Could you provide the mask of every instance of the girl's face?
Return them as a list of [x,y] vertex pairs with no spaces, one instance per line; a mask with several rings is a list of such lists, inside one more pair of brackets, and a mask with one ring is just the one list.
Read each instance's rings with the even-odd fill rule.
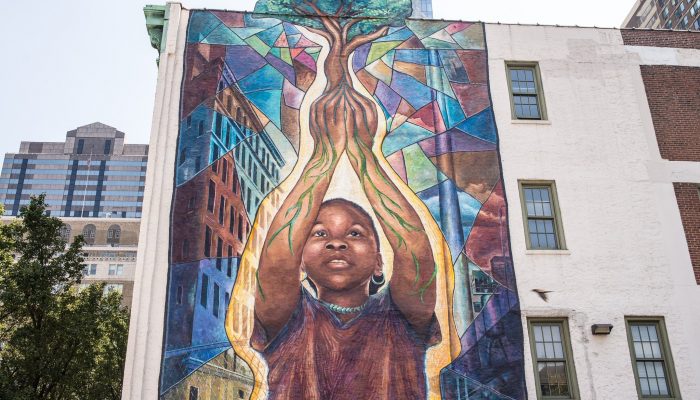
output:
[[371,221],[351,206],[343,204],[332,204],[322,207],[313,226],[304,248],[302,258],[302,267],[317,287],[336,292],[354,289],[363,286],[367,288],[372,275],[379,275],[382,271],[381,255],[377,251],[377,240],[371,227]]

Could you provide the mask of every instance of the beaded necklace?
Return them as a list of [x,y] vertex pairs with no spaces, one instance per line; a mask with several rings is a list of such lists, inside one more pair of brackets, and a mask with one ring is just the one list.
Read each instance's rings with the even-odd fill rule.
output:
[[364,310],[368,303],[369,299],[363,304],[359,306],[353,307],[346,307],[340,306],[336,304],[330,303],[319,299],[318,301],[327,308],[332,311],[339,314],[349,314],[358,313]]

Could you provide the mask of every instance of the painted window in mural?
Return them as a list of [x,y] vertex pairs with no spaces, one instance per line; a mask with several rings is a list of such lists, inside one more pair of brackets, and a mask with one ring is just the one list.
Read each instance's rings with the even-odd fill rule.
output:
[[160,393],[162,399],[183,399],[197,386],[199,398],[302,399],[465,399],[525,399],[522,331],[507,229],[506,210],[497,144],[497,133],[489,100],[487,58],[482,24],[410,19],[411,1],[259,0],[254,12],[191,11],[188,26],[170,239],[171,253]]

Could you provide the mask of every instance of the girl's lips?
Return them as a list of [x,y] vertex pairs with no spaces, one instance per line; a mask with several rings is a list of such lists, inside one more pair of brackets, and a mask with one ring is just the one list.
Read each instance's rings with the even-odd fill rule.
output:
[[332,269],[341,269],[346,268],[351,265],[346,261],[341,259],[333,259],[326,262],[326,266],[327,266]]

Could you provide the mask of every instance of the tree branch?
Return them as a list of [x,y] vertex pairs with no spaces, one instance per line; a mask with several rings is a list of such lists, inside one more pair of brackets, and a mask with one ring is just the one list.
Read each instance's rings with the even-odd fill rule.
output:
[[349,54],[353,52],[357,48],[365,44],[373,41],[385,35],[390,27],[386,26],[370,34],[357,36],[348,43],[346,47],[346,52]]
[[328,42],[330,46],[333,42],[332,37],[329,33],[324,30],[307,26],[306,29],[323,37],[328,41]]
[[347,41],[348,34],[350,30],[354,25],[360,21],[361,21],[361,18],[352,18],[343,26],[341,36],[343,42]]

